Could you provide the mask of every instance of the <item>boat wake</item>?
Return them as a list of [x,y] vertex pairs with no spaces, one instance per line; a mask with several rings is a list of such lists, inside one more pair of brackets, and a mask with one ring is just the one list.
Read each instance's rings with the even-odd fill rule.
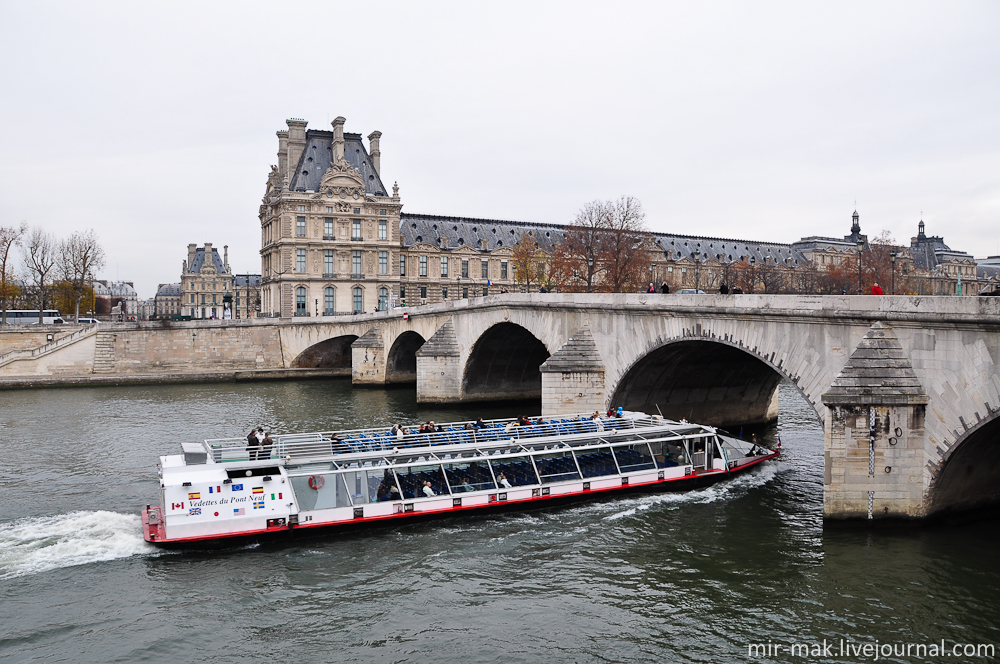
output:
[[[717,483],[705,488],[675,493],[669,492],[653,494],[621,501],[626,504],[632,504],[629,508],[604,517],[605,520],[615,520],[629,517],[653,507],[664,506],[673,507],[688,504],[706,504],[728,499],[744,493],[750,489],[765,485],[777,476],[780,471],[780,467],[768,464],[753,472],[739,476],[731,480]],[[621,507],[623,503],[619,503],[614,507]]]
[[143,540],[140,516],[133,514],[124,514],[107,511],[77,511],[71,513],[46,517],[31,517],[0,525],[0,579],[7,579],[67,567],[140,555],[159,555],[160,551]]

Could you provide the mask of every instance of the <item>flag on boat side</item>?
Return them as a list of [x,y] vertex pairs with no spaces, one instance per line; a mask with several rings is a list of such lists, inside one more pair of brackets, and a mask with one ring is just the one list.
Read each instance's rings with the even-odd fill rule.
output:
[[263,509],[264,507],[264,501],[265,500],[261,499],[259,500],[255,500],[253,503],[253,509]]
[[232,491],[242,491],[243,489],[243,484],[232,484]]
[[189,511],[189,515],[192,516],[197,516],[201,515],[202,511],[201,508],[190,508]]
[[191,500],[196,500],[200,499],[200,492],[194,492],[188,494],[188,499]]
[[252,491],[253,494],[263,494],[264,490],[263,487],[254,487]]
[[245,508],[234,508],[233,512],[234,516],[241,515],[245,515]]

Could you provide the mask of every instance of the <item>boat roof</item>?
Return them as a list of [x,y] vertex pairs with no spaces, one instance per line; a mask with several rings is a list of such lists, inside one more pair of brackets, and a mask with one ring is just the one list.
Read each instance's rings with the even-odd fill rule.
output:
[[637,412],[626,412],[620,417],[598,417],[583,413],[546,418],[543,422],[524,426],[512,426],[513,418],[486,420],[481,428],[466,428],[476,423],[472,421],[441,423],[435,433],[411,433],[398,437],[385,427],[278,435],[272,437],[273,444],[266,459],[250,460],[246,438],[207,439],[202,443],[183,443],[183,456],[161,457],[161,468],[207,464],[223,464],[232,469],[277,465],[297,467],[320,463],[342,468],[360,465],[394,465],[413,462],[422,458],[429,461],[501,454],[519,454],[584,446],[621,443],[654,439],[681,439],[715,434],[715,429],[709,426],[669,420]]

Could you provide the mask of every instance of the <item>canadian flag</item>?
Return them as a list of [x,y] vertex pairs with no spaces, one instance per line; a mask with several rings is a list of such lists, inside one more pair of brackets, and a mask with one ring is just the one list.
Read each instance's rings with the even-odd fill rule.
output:
[[180,503],[174,503],[170,504],[172,505],[171,509],[174,510],[180,509],[183,510],[184,508],[184,503],[182,502]]

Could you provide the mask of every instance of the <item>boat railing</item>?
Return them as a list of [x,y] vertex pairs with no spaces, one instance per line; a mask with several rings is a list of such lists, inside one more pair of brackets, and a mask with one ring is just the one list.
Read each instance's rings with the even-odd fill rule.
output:
[[405,449],[464,444],[487,444],[510,440],[519,440],[633,429],[653,426],[656,422],[650,418],[617,418],[613,417],[590,419],[585,414],[550,418],[541,424],[514,426],[514,419],[488,420],[482,428],[475,428],[473,422],[457,422],[440,425],[434,433],[409,433],[399,436],[384,428],[279,435],[272,438],[274,444],[269,448],[250,447],[245,438],[210,439],[205,441],[206,449],[216,463],[253,460],[282,459],[299,460],[343,454],[374,452],[392,452]]

